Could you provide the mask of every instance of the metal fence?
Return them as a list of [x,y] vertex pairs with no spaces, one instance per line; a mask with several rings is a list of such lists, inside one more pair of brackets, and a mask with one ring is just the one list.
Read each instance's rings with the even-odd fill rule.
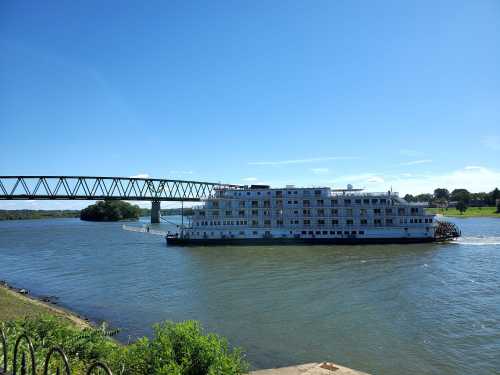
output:
[[[2,347],[0,353],[4,359],[0,364],[0,375],[37,375],[37,366],[34,347],[30,338],[27,334],[21,334],[17,339],[14,345],[13,357],[10,367],[8,355],[9,348],[6,336],[2,328],[0,328],[0,344]],[[48,351],[43,364],[43,375],[61,374],[68,375],[72,374],[68,359],[63,349],[59,347],[53,347]],[[112,375],[112,372],[106,364],[97,360],[86,369],[86,375]],[[24,347],[20,344],[24,342]]]

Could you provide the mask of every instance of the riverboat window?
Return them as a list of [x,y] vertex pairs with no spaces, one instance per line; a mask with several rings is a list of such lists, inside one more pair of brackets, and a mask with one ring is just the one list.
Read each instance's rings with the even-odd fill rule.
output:
[[321,231],[316,231],[315,233],[316,235],[320,235],[321,233]]
[[365,216],[367,214],[367,210],[365,209],[360,209],[360,214],[361,216]]
[[250,194],[250,192],[247,192],[247,196],[251,195]]
[[293,213],[296,215],[298,215],[299,211],[298,210],[294,210]]
[[257,231],[253,231],[253,235],[257,235],[259,233]]
[[283,205],[283,201],[281,200],[276,200],[276,206],[278,207],[282,207]]
[[381,219],[374,219],[374,224],[377,225],[381,225]]
[[390,208],[386,208],[385,211],[385,213],[390,215],[391,213],[392,215],[392,209]]
[[365,234],[363,233],[365,232],[360,230],[359,233],[361,235]]
[[338,209],[332,209],[331,212],[332,215],[338,215]]
[[310,191],[308,190],[304,190],[303,193],[304,196],[309,196],[310,195]]
[[289,199],[288,204],[291,205],[292,203],[291,199],[290,201]]
[[305,220],[303,221],[304,225],[310,225],[310,220]]
[[264,216],[270,216],[270,210],[264,210]]
[[320,216],[324,216],[324,213],[325,215],[324,209],[318,209],[317,211],[317,215]]
[[349,231],[344,231],[345,236],[346,235],[349,235]]
[[258,214],[258,210],[252,210],[251,213],[253,216],[257,216]]
[[344,202],[345,205],[350,205],[351,204],[351,200],[349,199],[345,199]]
[[353,220],[351,219],[347,219],[346,222],[347,225],[353,225]]
[[303,211],[303,215],[308,216],[310,215],[310,210],[308,209],[304,209]]
[[356,235],[358,233],[356,231],[352,231],[351,233],[352,235]]
[[361,219],[360,222],[361,225],[367,225],[368,221],[367,223],[367,219]]
[[369,204],[369,199],[363,199],[363,204]]
[[299,193],[296,191],[293,192],[295,196],[296,195]]
[[338,225],[338,219],[333,219],[332,221],[332,225]]
[[252,208],[257,208],[258,206],[258,201],[252,201],[251,204]]
[[268,200],[264,200],[263,204],[264,202],[264,207],[268,207],[266,208],[270,207],[270,201]]
[[239,234],[240,235],[244,236],[245,234],[245,232],[244,231],[240,231]]
[[380,199],[380,204],[386,204],[386,199],[382,199],[384,198]]
[[325,224],[325,220],[321,219],[318,220],[318,225],[324,225]]
[[232,211],[226,211],[225,214],[225,216],[232,216]]
[[337,235],[342,235],[342,231],[337,231]]
[[309,231],[308,233],[309,235],[313,235],[315,233],[313,231]]
[[276,221],[276,224],[279,225],[283,225],[283,220],[280,219]]
[[338,204],[338,200],[337,199],[333,199],[332,201],[331,199],[331,205],[333,206]]
[[239,203],[239,207],[244,208],[245,206],[245,201],[244,200],[240,200]]
[[307,231],[301,231],[301,234],[306,235],[307,233]]
[[252,226],[258,226],[258,220],[252,220]]
[[371,202],[373,204],[377,204],[378,203],[378,199],[372,199]]
[[310,205],[310,201],[308,200],[303,200],[303,207],[309,207]]
[[204,218],[205,214],[205,211],[200,211],[198,212],[199,216],[203,216]]
[[377,209],[372,210],[375,212],[373,213],[377,215],[381,214],[381,209],[375,208]]
[[219,206],[219,202],[217,201],[212,201],[212,207],[214,208],[218,208]]
[[405,210],[404,208],[400,208],[398,209],[398,213],[400,216],[404,216],[405,214]]
[[330,231],[330,235],[334,235],[335,233],[335,231]]
[[258,190],[257,195],[261,195],[261,192],[259,191]]
[[322,200],[317,200],[317,205],[319,206],[323,206],[324,204],[324,200],[320,199]]
[[355,202],[357,204],[361,204],[361,199],[356,199]]
[[295,199],[294,204],[298,204],[298,201],[296,200]]
[[351,208],[347,209],[346,210],[346,215],[349,216],[353,216],[353,209]]
[[269,226],[271,225],[271,220],[267,219],[265,220],[264,221],[264,225]]
[[239,210],[239,217],[244,217],[245,215],[245,210]]
[[219,216],[219,211],[213,211],[212,214],[212,216]]
[[276,197],[282,197],[282,193],[284,192],[281,191],[276,191],[275,193]]
[[393,224],[393,220],[391,219],[386,219],[386,224]]
[[328,233],[328,231],[323,231],[322,233],[323,235],[327,235]]
[[321,190],[315,190],[314,193],[316,196],[321,195]]

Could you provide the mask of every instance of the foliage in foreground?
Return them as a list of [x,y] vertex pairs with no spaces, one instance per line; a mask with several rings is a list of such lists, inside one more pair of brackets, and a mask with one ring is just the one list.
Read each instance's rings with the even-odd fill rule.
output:
[[80,219],[90,221],[115,221],[131,219],[138,219],[140,215],[141,211],[139,207],[123,201],[100,201],[95,204],[89,206],[80,212]]
[[199,323],[194,321],[187,321],[179,323],[165,322],[154,326],[154,336],[150,339],[144,337],[128,345],[122,345],[108,337],[114,333],[107,331],[105,327],[80,330],[53,317],[47,315],[37,318],[26,318],[2,323],[9,345],[9,365],[11,366],[14,342],[21,333],[27,332],[34,344],[37,362],[37,372],[42,373],[44,360],[49,349],[54,346],[61,346],[67,355],[74,375],[84,374],[84,369],[97,359],[106,362],[115,374],[130,375],[171,374],[175,375],[230,374],[243,374],[249,369],[240,349],[230,349],[226,340],[214,334],[205,334]]

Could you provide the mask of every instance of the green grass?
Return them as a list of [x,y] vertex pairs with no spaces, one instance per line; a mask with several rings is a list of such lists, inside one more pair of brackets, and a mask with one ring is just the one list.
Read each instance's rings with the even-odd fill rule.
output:
[[45,315],[50,315],[63,322],[82,328],[90,326],[86,322],[80,319],[68,312],[19,294],[0,285],[0,321],[8,321],[27,317],[32,318],[36,318]]
[[426,210],[428,213],[439,214],[446,216],[453,217],[495,217],[500,218],[500,214],[496,212],[496,207],[470,207],[462,214],[455,208],[450,208],[446,209],[440,208],[427,208]]

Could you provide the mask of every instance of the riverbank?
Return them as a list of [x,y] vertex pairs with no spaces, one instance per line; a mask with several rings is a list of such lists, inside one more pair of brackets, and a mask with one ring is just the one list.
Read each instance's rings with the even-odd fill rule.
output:
[[23,318],[27,316],[34,318],[47,314],[53,316],[81,329],[91,327],[89,320],[61,307],[57,306],[50,302],[55,297],[41,297],[40,299],[29,295],[27,290],[14,288],[3,281],[0,285],[0,321],[5,321]]
[[491,217],[500,218],[500,213],[496,213],[496,207],[469,207],[464,213],[460,213],[456,208],[426,208],[426,212],[433,214],[440,214],[444,216],[453,217],[465,218],[472,217]]
[[1,209],[0,212],[0,221],[5,220],[20,220],[41,219],[64,218],[75,218],[80,216],[80,210],[5,210]]

